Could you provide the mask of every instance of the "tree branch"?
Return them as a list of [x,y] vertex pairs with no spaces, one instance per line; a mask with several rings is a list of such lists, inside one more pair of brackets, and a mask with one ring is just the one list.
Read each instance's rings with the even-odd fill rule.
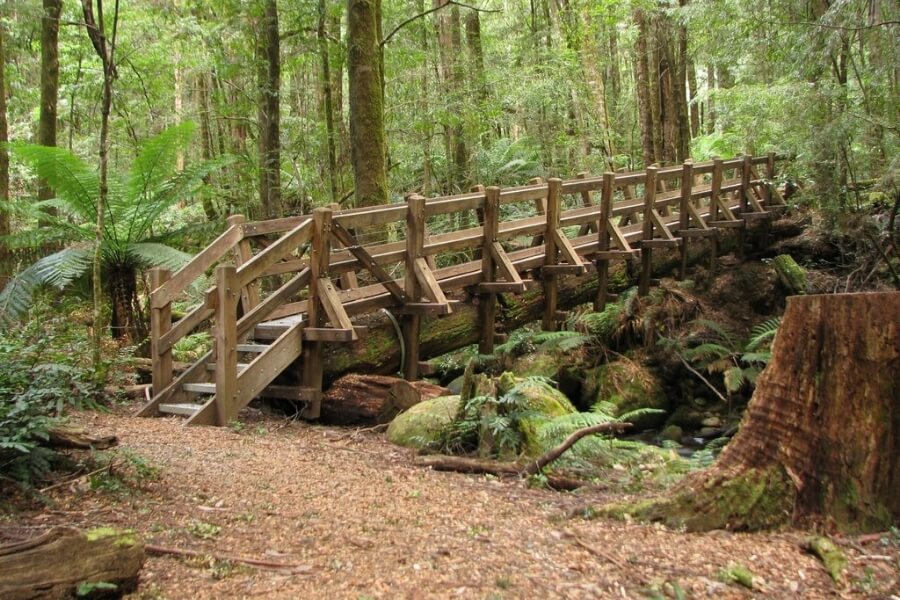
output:
[[393,37],[397,33],[404,27],[417,20],[444,8],[448,6],[454,5],[479,12],[492,13],[498,13],[503,11],[496,9],[483,9],[454,0],[450,0],[441,5],[427,10],[417,14],[403,21],[392,30],[380,43],[380,47],[384,47]]

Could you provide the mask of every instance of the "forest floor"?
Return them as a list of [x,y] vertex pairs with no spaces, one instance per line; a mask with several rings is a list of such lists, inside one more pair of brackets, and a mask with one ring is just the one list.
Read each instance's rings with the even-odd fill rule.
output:
[[[113,473],[131,470],[131,485],[117,485],[115,478],[80,480],[48,492],[44,507],[0,519],[0,528],[44,528],[58,524],[86,528],[105,526],[136,529],[146,543],[291,564],[292,570],[268,570],[228,562],[173,556],[149,556],[133,598],[640,598],[647,597],[786,598],[873,597],[892,598],[899,586],[900,544],[846,542],[851,565],[846,584],[836,588],[819,561],[800,548],[806,532],[789,531],[767,534],[710,533],[692,534],[650,525],[581,517],[586,506],[611,499],[610,492],[596,489],[575,494],[528,488],[523,482],[435,472],[412,465],[412,452],[389,444],[378,432],[308,425],[251,411],[240,428],[183,428],[180,419],[134,419],[123,406],[119,414],[81,413],[74,420],[95,434],[117,434],[121,444],[113,452]],[[753,590],[722,582],[724,570],[740,565],[754,574]]]

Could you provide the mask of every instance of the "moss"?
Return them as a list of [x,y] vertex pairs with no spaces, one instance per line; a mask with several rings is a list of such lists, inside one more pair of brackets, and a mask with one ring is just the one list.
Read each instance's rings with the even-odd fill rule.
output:
[[115,538],[114,545],[118,547],[131,547],[139,543],[139,541],[134,531],[130,529],[124,530],[120,530],[109,527],[100,527],[86,531],[85,536],[88,542],[94,542],[110,538]]
[[750,570],[742,564],[736,563],[730,563],[727,567],[719,571],[718,576],[719,580],[728,583],[735,583],[752,590],[754,586],[753,582],[754,576]]
[[460,396],[444,396],[419,403],[395,418],[389,426],[386,435],[388,440],[398,445],[420,449],[432,448],[438,445],[443,430],[456,416],[459,411],[460,403]]
[[662,522],[673,528],[685,528],[690,531],[706,531],[716,529],[743,530],[755,531],[783,526],[789,522],[795,498],[795,490],[789,478],[779,465],[763,469],[748,469],[728,477],[717,476],[704,478],[704,483],[691,485],[689,480],[670,497],[650,500],[629,506],[620,504],[601,507],[597,513],[612,517],[622,517],[626,514],[635,519],[645,521]]
[[[661,383],[652,372],[637,362],[624,358],[595,368],[586,373],[586,383],[583,389],[583,395],[591,396],[590,403],[605,401],[613,403],[616,407],[616,414],[620,415],[639,409],[645,408],[668,410],[670,405]],[[649,414],[635,419],[633,425],[638,430],[659,427],[666,419],[666,414]]]
[[843,574],[847,567],[848,561],[843,553],[831,540],[826,537],[817,536],[808,539],[804,544],[805,548],[821,560],[825,568],[835,583],[841,583],[843,580]]

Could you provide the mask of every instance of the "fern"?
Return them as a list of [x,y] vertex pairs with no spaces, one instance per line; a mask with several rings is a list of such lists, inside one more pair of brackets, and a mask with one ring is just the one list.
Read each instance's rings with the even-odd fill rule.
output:
[[769,346],[774,339],[781,324],[781,317],[774,318],[754,327],[751,332],[751,336],[745,347],[746,351],[751,352],[765,346]]

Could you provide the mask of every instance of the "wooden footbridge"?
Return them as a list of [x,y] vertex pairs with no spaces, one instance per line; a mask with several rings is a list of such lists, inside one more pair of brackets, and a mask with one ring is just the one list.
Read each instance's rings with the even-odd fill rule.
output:
[[[302,416],[317,419],[321,408],[324,345],[353,342],[366,333],[353,318],[386,308],[400,325],[405,351],[403,374],[410,380],[418,376],[420,327],[423,316],[451,314],[458,295],[478,301],[482,354],[493,352],[497,294],[517,294],[535,285],[544,287],[543,329],[555,330],[566,315],[557,308],[558,276],[596,269],[600,283],[594,308],[601,309],[608,300],[609,262],[641,258],[640,294],[649,292],[653,252],[657,248],[680,248],[682,278],[685,274],[690,240],[707,237],[715,261],[720,230],[737,229],[741,247],[749,221],[768,218],[784,202],[774,186],[775,154],[679,165],[592,177],[582,174],[571,180],[535,180],[521,188],[475,187],[471,193],[427,199],[413,194],[405,203],[345,210],[321,207],[309,215],[246,223],[241,215],[229,218],[229,228],[176,274],[158,268],[152,272],[151,314],[152,398],[138,411],[141,416],[186,415],[188,424],[225,425],[256,397],[286,398],[303,405]],[[175,377],[172,352],[177,341],[196,331],[209,331],[214,339],[213,349]],[[215,285],[203,293],[201,301],[176,322],[172,320],[173,306],[214,268]],[[272,382],[292,365],[303,378],[298,386],[277,385]]]

